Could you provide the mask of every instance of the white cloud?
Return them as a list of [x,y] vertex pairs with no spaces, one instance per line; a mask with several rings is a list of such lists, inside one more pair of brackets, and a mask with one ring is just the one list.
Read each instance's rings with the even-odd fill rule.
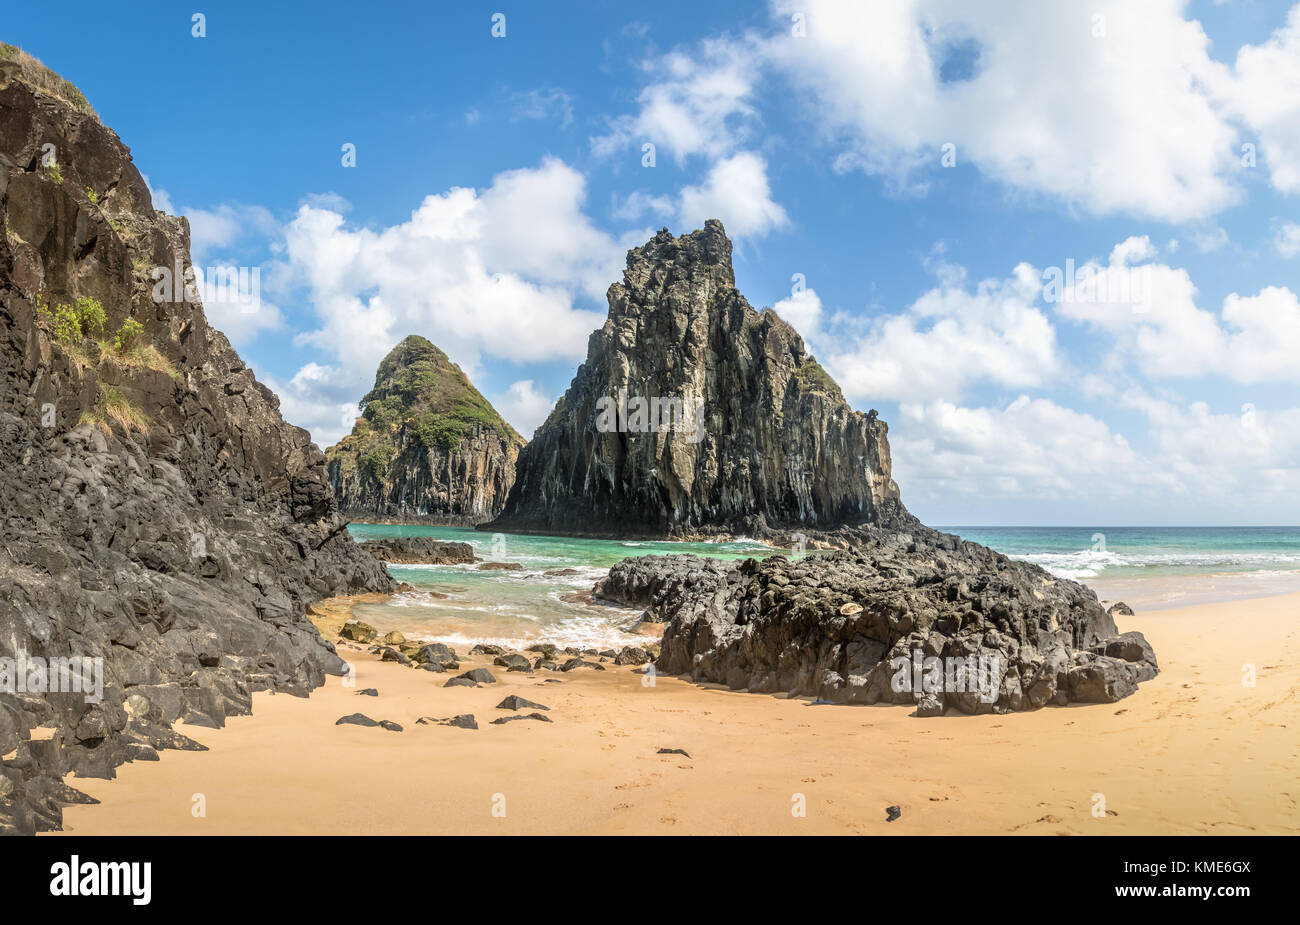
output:
[[1258,136],[1261,155],[1275,188],[1286,193],[1300,193],[1300,3],[1291,9],[1285,25],[1259,46],[1244,46],[1237,55],[1233,102]]
[[1274,232],[1273,243],[1276,250],[1281,256],[1288,259],[1300,255],[1300,224],[1293,222],[1285,222],[1276,226]]
[[784,209],[773,200],[763,158],[753,152],[741,152],[713,163],[702,185],[682,188],[679,198],[679,221],[686,228],[699,228],[710,218],[720,219],[730,235],[740,238],[762,236],[771,230],[789,225],[789,218]]
[[[1013,188],[1050,195],[1094,213],[1129,212],[1177,222],[1210,214],[1236,201],[1234,142],[1228,69],[1208,57],[1206,37],[1199,23],[1182,19],[1183,0],[1152,0],[1142,3],[1100,0],[1081,12],[1076,6],[1025,0],[1006,4],[996,17],[982,7],[939,0],[902,0],[886,4],[865,4],[847,0],[782,0],[774,4],[777,21],[787,24],[792,11],[805,13],[807,37],[780,36],[767,45],[768,57],[816,102],[809,112],[824,141],[840,149],[840,167],[857,167],[908,185],[918,165],[938,165],[942,145],[954,143],[958,160]],[[945,81],[941,75],[957,50],[965,57],[956,79]]]
[[[875,318],[862,332],[839,330],[806,334],[849,398],[865,402],[882,400],[921,401],[936,399],[956,400],[973,385],[984,381],[1016,389],[1047,385],[1062,372],[1064,363],[1057,347],[1055,332],[1047,316],[1033,304],[1043,290],[1038,272],[1026,264],[1018,265],[1010,278],[982,280],[972,292],[966,288],[959,268],[943,263],[934,266],[942,281],[902,312]],[[808,312],[811,306],[805,295],[804,304],[790,306]]]
[[1053,304],[1057,315],[1113,335],[1113,352],[1108,363],[1114,368],[1132,366],[1148,377],[1195,379],[1218,374],[1240,383],[1300,382],[1300,366],[1294,358],[1300,354],[1300,301],[1289,288],[1269,286],[1248,297],[1233,293],[1227,296],[1218,315],[1197,305],[1197,290],[1187,270],[1153,262],[1132,266],[1113,263],[1106,267],[1093,260],[1078,269],[1075,283]]
[[649,81],[638,97],[638,112],[611,120],[609,134],[590,138],[593,152],[599,156],[609,156],[646,141],[668,152],[681,163],[691,155],[723,156],[742,143],[757,115],[754,103],[755,86],[761,62],[748,42],[713,38],[688,51],[676,51],[641,63]]
[[1058,405],[1049,399],[1021,396],[1003,407],[962,407],[950,402],[903,403],[890,437],[896,477],[904,487],[904,498],[911,489],[924,497],[959,499],[964,496],[1021,501],[1057,501],[1080,498],[1111,499],[1132,495],[1141,486],[1162,485],[1166,490],[1181,491],[1176,479],[1154,466],[1098,418]]
[[530,438],[533,432],[548,416],[554,405],[555,400],[547,396],[538,388],[533,380],[521,380],[511,384],[504,395],[497,398],[493,404],[502,416],[526,438]]
[[484,357],[523,363],[582,358],[589,333],[603,323],[605,313],[578,307],[578,298],[599,299],[621,270],[625,248],[593,225],[582,210],[586,188],[583,176],[557,159],[546,159],[538,167],[502,173],[484,190],[457,188],[426,197],[407,222],[378,230],[348,227],[342,214],[305,204],[286,228],[285,257],[297,281],[306,286],[319,326],[295,339],[323,351],[329,361],[304,367],[287,386],[290,409],[324,446],[343,434],[339,409],[367,389],[379,360],[405,335],[419,332],[434,341],[471,375]]
[[531,90],[513,93],[509,98],[514,118],[538,121],[555,121],[563,128],[568,128],[574,120],[573,96],[557,88],[537,88]]
[[1230,240],[1226,230],[1220,227],[1215,227],[1209,230],[1193,234],[1193,242],[1201,254],[1216,252],[1229,244]]
[[253,239],[260,241],[278,232],[279,224],[268,210],[260,206],[236,204],[223,204],[211,210],[186,207],[184,212],[190,223],[191,235],[191,254],[195,263],[203,264],[217,253]]

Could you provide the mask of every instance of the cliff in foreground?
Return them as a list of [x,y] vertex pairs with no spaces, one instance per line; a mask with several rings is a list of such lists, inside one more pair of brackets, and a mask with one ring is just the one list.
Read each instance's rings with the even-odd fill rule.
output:
[[184,279],[158,289],[175,267],[192,277],[188,223],[154,210],[148,188],[116,134],[102,125],[77,89],[10,45],[0,45],[0,754],[0,833],[23,833],[60,827],[61,806],[84,798],[61,780],[65,774],[111,778],[124,760],[157,758],[157,749],[200,747],[170,726],[175,720],[210,725],[251,710],[251,692],[268,688],[304,694],[344,665],[305,617],[305,605],[325,596],[394,587],[383,565],[353,545],[336,510],[322,455],[305,431],[282,420],[277,397],[258,381],[222,335],[208,324],[198,294],[185,292]]

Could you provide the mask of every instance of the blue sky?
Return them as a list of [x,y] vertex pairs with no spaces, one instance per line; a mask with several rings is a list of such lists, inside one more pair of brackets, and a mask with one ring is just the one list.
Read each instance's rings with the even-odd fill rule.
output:
[[[0,38],[22,46],[77,84],[132,150],[161,207],[191,218],[196,262],[262,268],[261,309],[209,303],[208,314],[282,398],[285,415],[327,446],[344,432],[383,352],[407,332],[428,335],[526,435],[568,385],[627,249],[664,224],[679,233],[719,216],[735,240],[737,284],[755,307],[774,306],[798,327],[858,409],[877,408],[888,422],[904,502],[932,523],[1300,523],[1300,15],[1289,2],[890,2],[780,1],[769,4],[623,3],[201,4],[206,35],[193,37],[192,11],[168,3],[130,3],[106,17],[101,3],[12,6],[0,21]],[[1093,261],[1099,284],[1047,298],[1043,274]],[[342,166],[342,145],[356,145],[356,167]],[[492,36],[495,13],[504,14],[505,36]]]

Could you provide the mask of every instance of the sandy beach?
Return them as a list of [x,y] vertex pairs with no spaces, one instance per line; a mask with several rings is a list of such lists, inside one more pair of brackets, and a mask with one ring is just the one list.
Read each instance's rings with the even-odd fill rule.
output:
[[[74,834],[506,834],[633,833],[896,834],[1300,834],[1300,593],[1260,599],[1140,613],[1120,621],[1120,630],[1142,629],[1159,655],[1161,674],[1119,704],[1060,707],[1003,716],[914,718],[907,707],[813,705],[808,701],[708,688],[663,676],[651,687],[629,667],[527,675],[492,669],[500,682],[475,689],[442,687],[449,675],[413,670],[354,650],[344,654],[356,667],[355,687],[333,679],[306,699],[258,693],[252,717],[234,717],[222,731],[181,725],[179,729],[210,748],[207,752],[163,752],[161,762],[123,765],[116,780],[68,779],[103,803],[65,809],[65,831]],[[511,713],[495,706],[510,693],[547,705],[550,724],[527,719],[496,726],[489,721]],[[353,711],[402,724],[403,732],[334,724]],[[474,713],[478,730],[416,724],[420,716],[446,717]],[[326,628],[336,626],[350,601],[320,608]],[[1256,686],[1243,686],[1243,665],[1255,665]],[[899,806],[902,817],[887,823],[886,806]],[[193,814],[200,793],[206,815]]]

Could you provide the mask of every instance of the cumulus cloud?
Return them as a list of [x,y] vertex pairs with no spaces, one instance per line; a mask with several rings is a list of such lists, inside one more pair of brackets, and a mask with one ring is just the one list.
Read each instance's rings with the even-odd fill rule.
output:
[[958,399],[971,387],[984,381],[1016,389],[1048,385],[1062,370],[1064,362],[1057,345],[1055,331],[1046,314],[1034,304],[1043,290],[1038,271],[1021,263],[1008,278],[983,280],[970,290],[959,268],[941,262],[934,266],[941,283],[900,312],[875,317],[862,330],[823,328],[821,304],[812,290],[777,304],[777,313],[803,319],[806,329],[792,319],[852,401]]
[[702,226],[708,218],[720,219],[732,238],[760,237],[790,224],[790,219],[784,208],[774,200],[768,178],[766,160],[754,152],[740,152],[712,163],[700,185],[687,185],[674,195],[655,195],[639,189],[614,202],[612,213],[616,219],[635,222],[644,218],[675,223],[685,231]]
[[406,222],[382,229],[351,227],[337,210],[304,204],[285,230],[285,259],[298,284],[305,286],[319,325],[298,335],[296,343],[322,350],[328,362],[306,366],[286,386],[292,409],[320,442],[329,443],[343,433],[340,408],[365,390],[380,359],[407,333],[426,334],[471,374],[484,358],[525,363],[582,358],[589,333],[603,323],[604,313],[580,307],[582,299],[596,300],[620,273],[625,250],[619,242],[595,227],[584,213],[584,176],[557,159],[546,159],[538,167],[503,172],[484,190],[457,188],[427,196]]
[[1225,298],[1218,314],[1198,306],[1198,292],[1187,270],[1153,262],[1130,265],[1113,261],[1106,267],[1093,260],[1077,268],[1073,285],[1065,285],[1052,302],[1058,316],[1113,335],[1111,367],[1133,367],[1149,378],[1195,379],[1217,374],[1240,383],[1300,382],[1300,365],[1294,361],[1300,346],[1300,299],[1287,287],[1267,286],[1251,296],[1232,293]]
[[771,230],[789,225],[789,218],[784,209],[773,200],[763,158],[751,152],[741,152],[714,163],[701,186],[687,186],[680,193],[680,223],[687,228],[701,227],[708,218],[720,219],[731,235],[738,237],[762,236]]
[[493,401],[494,407],[526,438],[530,438],[533,432],[548,417],[555,401],[540,390],[532,379],[513,382],[504,394]]
[[1208,39],[1197,21],[1184,20],[1182,0],[1155,0],[1139,4],[1100,0],[1082,14],[1076,6],[1023,0],[1006,4],[1001,16],[989,17],[981,7],[936,0],[906,0],[885,4],[864,4],[846,0],[781,0],[773,5],[779,21],[788,23],[793,12],[803,12],[807,36],[782,36],[767,45],[769,60],[816,101],[809,113],[824,141],[837,149],[840,168],[858,168],[909,185],[918,166],[938,166],[944,144],[954,145],[956,157],[1010,187],[1060,198],[1092,213],[1135,213],[1176,222],[1210,214],[1236,201],[1233,113],[1229,70],[1208,56]]
[[1257,133],[1263,160],[1275,188],[1286,193],[1300,193],[1300,3],[1290,10],[1285,25],[1259,46],[1244,46],[1237,54],[1233,101],[1251,128]]
[[1056,501],[1081,498],[1110,499],[1132,495],[1140,486],[1158,484],[1177,490],[1176,480],[1153,466],[1099,418],[1061,406],[1049,399],[1021,396],[1002,407],[964,407],[945,401],[900,404],[900,417],[890,435],[897,480],[923,496],[959,499],[966,495],[1008,500]]
[[592,150],[597,156],[608,156],[648,142],[672,155],[679,164],[694,154],[716,158],[732,152],[747,136],[758,116],[754,100],[761,62],[747,40],[707,39],[688,52],[680,50],[641,62],[647,84],[638,96],[638,112],[611,119],[608,133],[590,138]]

